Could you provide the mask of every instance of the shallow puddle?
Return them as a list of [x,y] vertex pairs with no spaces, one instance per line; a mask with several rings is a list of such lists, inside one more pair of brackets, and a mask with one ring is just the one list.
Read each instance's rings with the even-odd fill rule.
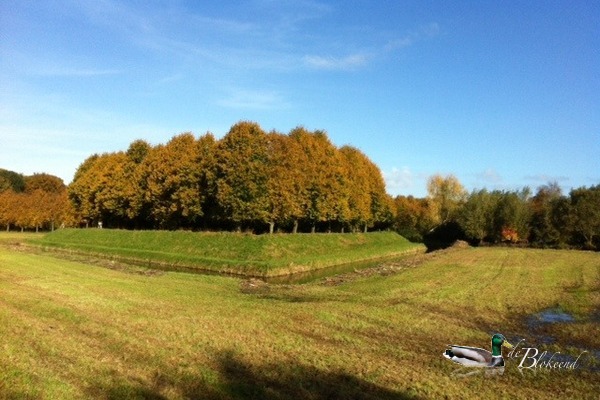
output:
[[566,323],[574,322],[575,320],[573,316],[558,308],[549,308],[529,316],[527,319],[526,324],[530,333],[534,335],[538,343],[549,345],[556,341],[554,337],[543,334],[540,330],[547,324]]
[[550,308],[552,309],[547,309],[540,312],[531,317],[534,318],[541,323],[557,323],[572,322],[575,320],[573,316],[565,312],[559,308]]
[[[542,310],[527,317],[526,322],[530,337],[527,342],[531,341],[534,345],[547,345],[556,344],[556,338],[547,334],[548,331],[544,328],[554,324],[567,324],[576,322],[575,317],[558,307],[555,307]],[[576,350],[576,354],[567,354],[555,353],[553,360],[560,362],[572,362],[576,360],[580,354],[583,361],[582,363],[584,368],[589,370],[596,371],[600,370],[600,349],[587,348],[571,343],[570,347]],[[592,322],[596,322],[597,318],[593,315],[588,319]]]

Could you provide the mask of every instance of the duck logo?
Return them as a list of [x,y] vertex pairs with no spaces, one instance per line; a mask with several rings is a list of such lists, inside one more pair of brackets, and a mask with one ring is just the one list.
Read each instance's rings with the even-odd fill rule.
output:
[[505,365],[502,355],[502,347],[513,348],[513,347],[502,334],[497,333],[492,336],[491,343],[491,352],[481,348],[456,345],[448,345],[448,347],[443,354],[445,358],[466,367],[487,367],[491,368],[502,367]]

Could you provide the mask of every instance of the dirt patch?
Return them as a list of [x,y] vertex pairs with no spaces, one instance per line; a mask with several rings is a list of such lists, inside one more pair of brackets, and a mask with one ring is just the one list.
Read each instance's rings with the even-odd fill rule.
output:
[[[158,269],[145,268],[132,265],[112,260],[100,258],[94,258],[78,257],[80,258],[74,257],[70,260],[83,263],[128,273],[139,275],[150,276],[157,276],[162,275],[166,272]],[[65,256],[60,258],[66,258]]]
[[[359,279],[376,275],[383,276],[395,275],[405,269],[417,267],[428,261],[436,258],[453,251],[458,251],[465,248],[461,245],[448,248],[428,253],[418,253],[398,261],[390,262],[383,262],[375,267],[358,269],[354,271],[330,276],[314,281],[314,283],[329,286],[336,286]],[[248,278],[240,281],[240,292],[247,294],[269,294],[273,288],[293,287],[295,284],[289,284],[269,283],[259,278]]]
[[266,282],[260,279],[254,278],[245,279],[240,282],[240,291],[245,294],[264,294],[270,292],[270,285]]
[[385,263],[372,268],[368,268],[329,277],[323,279],[322,284],[328,286],[335,286],[361,278],[377,275],[382,276],[389,276],[400,272],[405,269],[417,267],[430,260],[434,259],[450,252],[461,250],[469,246],[467,242],[457,241],[454,245],[448,248],[427,253],[420,253],[404,259],[400,261]]
[[458,249],[465,248],[469,248],[470,246],[468,242],[462,240],[458,240],[450,247],[453,248],[460,248]]

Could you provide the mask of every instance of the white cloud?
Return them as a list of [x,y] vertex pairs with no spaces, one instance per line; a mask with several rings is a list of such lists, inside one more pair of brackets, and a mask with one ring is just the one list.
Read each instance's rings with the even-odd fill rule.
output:
[[394,167],[388,172],[384,171],[383,175],[388,193],[394,195],[406,192],[414,188],[414,182],[415,176],[408,167],[402,167],[401,169]]

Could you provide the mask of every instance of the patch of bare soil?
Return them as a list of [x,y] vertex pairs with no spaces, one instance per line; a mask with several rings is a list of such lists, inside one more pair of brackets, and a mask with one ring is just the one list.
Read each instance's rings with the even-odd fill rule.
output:
[[430,260],[453,251],[464,249],[470,247],[468,243],[463,241],[456,241],[454,245],[448,248],[427,253],[420,253],[396,262],[384,263],[376,267],[363,269],[330,277],[324,278],[322,284],[328,286],[334,286],[338,285],[361,278],[368,277],[376,275],[385,276],[396,274],[405,269],[417,267]]
[[260,279],[254,278],[247,279],[241,280],[240,285],[240,292],[247,294],[264,294],[270,292],[270,287],[268,283]]
[[[452,251],[456,251],[470,247],[468,243],[463,241],[457,241],[454,245],[448,248],[427,253],[419,253],[405,258],[400,261],[390,262],[384,262],[377,266],[370,268],[358,269],[352,272],[339,274],[323,278],[319,283],[326,286],[336,286],[359,279],[376,275],[385,276],[396,274],[405,269],[417,267],[421,265],[425,262],[448,253]],[[243,279],[240,283],[240,292],[247,294],[268,294],[273,286],[280,288],[295,286],[287,284],[272,284],[258,278]]]
[[450,247],[453,248],[469,248],[470,246],[468,242],[462,240],[458,240]]

